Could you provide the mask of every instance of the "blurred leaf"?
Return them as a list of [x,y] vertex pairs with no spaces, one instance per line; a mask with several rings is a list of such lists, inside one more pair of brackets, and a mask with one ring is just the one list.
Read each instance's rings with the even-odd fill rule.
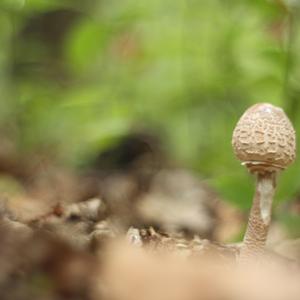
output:
[[66,47],[66,55],[71,67],[74,71],[79,73],[82,72],[88,68],[97,65],[102,58],[103,60],[103,50],[107,43],[109,36],[108,30],[105,26],[90,20],[80,22],[74,26],[67,40]]

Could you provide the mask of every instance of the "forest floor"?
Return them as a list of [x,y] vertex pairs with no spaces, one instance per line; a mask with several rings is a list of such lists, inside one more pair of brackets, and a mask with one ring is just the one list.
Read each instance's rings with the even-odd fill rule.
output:
[[4,300],[31,299],[63,299],[152,300],[163,299],[177,300],[202,299],[206,300],[221,299],[290,299],[300,299],[300,261],[299,240],[286,240],[287,236],[276,222],[271,229],[269,251],[262,257],[242,264],[238,263],[240,243],[223,243],[239,235],[241,228],[248,218],[223,201],[213,190],[188,170],[168,167],[144,168],[138,166],[99,172],[94,170],[81,174],[43,162],[28,171],[13,169],[3,174],[0,181],[2,189],[0,223],[1,238],[0,249],[0,298]]

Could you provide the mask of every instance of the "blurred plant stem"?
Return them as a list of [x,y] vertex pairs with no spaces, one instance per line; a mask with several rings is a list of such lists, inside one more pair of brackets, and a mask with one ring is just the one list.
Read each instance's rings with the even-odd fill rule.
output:
[[15,16],[15,12],[9,10],[9,13],[1,14],[1,43],[0,60],[1,67],[0,78],[1,102],[0,107],[1,111],[0,113],[1,119],[0,128],[1,132],[10,137],[11,139],[14,135],[16,126],[15,125],[15,113],[17,108],[15,95],[16,91],[16,85],[14,81],[14,76],[13,67],[15,59],[15,41],[16,37],[15,22],[16,18]]
[[7,80],[8,100],[10,104],[9,121],[9,125],[13,132],[12,136],[18,140],[20,125],[20,116],[21,114],[20,109],[20,105],[18,105],[18,90],[16,82],[15,74],[15,70],[17,51],[17,22],[20,18],[18,11],[10,11],[10,22],[11,34],[9,42],[8,50],[7,54],[9,58],[8,60],[9,64],[7,66]]
[[299,103],[298,96],[300,92],[297,87],[293,86],[293,82],[291,82],[292,72],[293,74],[294,56],[294,45],[295,39],[297,35],[298,8],[297,7],[293,7],[286,10],[286,37],[284,46],[285,56],[284,80],[283,87],[283,93],[285,101],[285,109],[292,120],[295,121],[299,107]]

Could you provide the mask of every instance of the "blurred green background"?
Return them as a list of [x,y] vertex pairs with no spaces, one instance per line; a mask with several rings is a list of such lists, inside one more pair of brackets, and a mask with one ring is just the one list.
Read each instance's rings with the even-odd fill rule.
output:
[[[262,0],[208,0],[204,1],[182,0],[88,0],[84,1],[42,0],[0,0],[0,133],[4,141],[9,140],[24,155],[43,149],[51,150],[60,162],[75,167],[81,166],[97,153],[110,145],[136,127],[149,129],[160,132],[171,160],[195,171],[220,193],[223,198],[244,210],[249,208],[253,191],[253,181],[244,169],[234,157],[231,146],[231,135],[238,118],[248,106],[256,102],[269,102],[283,107],[300,133],[300,1]],[[276,196],[277,205],[297,199],[300,191],[300,160],[282,174]],[[279,212],[278,217],[290,224],[292,228],[300,228],[299,216]]]

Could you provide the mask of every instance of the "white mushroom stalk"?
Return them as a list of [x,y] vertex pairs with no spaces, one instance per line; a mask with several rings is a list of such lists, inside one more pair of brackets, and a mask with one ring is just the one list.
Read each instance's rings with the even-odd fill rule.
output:
[[252,207],[240,254],[240,259],[256,256],[263,252],[266,243],[268,231],[271,219],[272,204],[276,183],[277,174],[284,169],[295,160],[296,147],[295,136],[295,131],[290,121],[281,108],[272,105],[267,103],[259,103],[249,108],[242,116],[233,132],[232,144],[236,156],[248,169],[257,178],[256,189]]

